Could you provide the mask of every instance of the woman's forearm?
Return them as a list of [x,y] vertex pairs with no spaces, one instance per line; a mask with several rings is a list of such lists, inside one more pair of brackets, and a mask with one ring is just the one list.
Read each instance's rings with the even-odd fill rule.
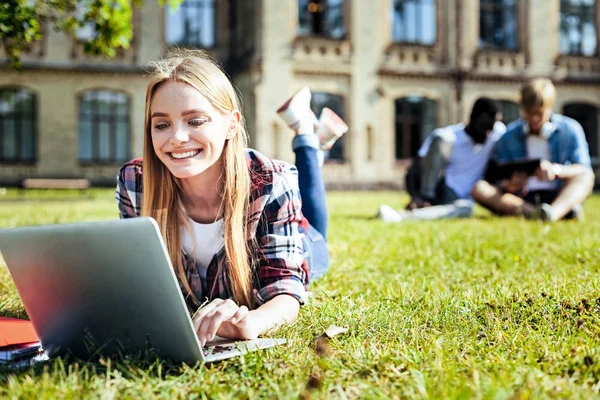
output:
[[269,330],[285,324],[288,324],[294,321],[298,315],[300,307],[298,300],[291,296],[287,295],[278,295],[255,310],[250,311],[252,321],[257,324],[258,331],[258,335],[262,335]]

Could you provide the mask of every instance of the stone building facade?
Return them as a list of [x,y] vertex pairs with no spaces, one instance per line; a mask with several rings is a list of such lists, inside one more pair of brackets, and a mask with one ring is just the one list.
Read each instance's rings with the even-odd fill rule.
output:
[[131,48],[120,52],[114,60],[83,55],[83,36],[76,40],[50,30],[23,58],[23,72],[11,70],[6,64],[0,65],[0,184],[14,184],[27,177],[85,177],[98,184],[112,184],[118,168],[126,159],[141,155],[144,111],[144,65],[165,55],[170,45],[204,47],[223,64],[242,94],[252,146],[272,157],[293,161],[290,145],[291,134],[274,112],[289,95],[307,85],[314,92],[313,105],[316,112],[326,105],[342,115],[351,127],[344,139],[332,149],[323,171],[330,185],[346,186],[381,183],[400,185],[407,165],[424,137],[435,127],[466,120],[475,98],[485,95],[502,101],[506,119],[518,118],[518,89],[525,78],[542,76],[551,78],[557,86],[558,100],[554,110],[575,117],[583,124],[594,160],[600,152],[600,59],[598,51],[600,16],[600,2],[596,0],[186,0],[178,12],[161,9],[156,0],[146,0],[133,16],[134,38]]

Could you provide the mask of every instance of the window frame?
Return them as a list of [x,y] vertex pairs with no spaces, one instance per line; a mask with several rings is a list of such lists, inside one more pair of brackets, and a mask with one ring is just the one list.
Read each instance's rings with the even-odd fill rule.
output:
[[[327,104],[332,100],[321,103],[320,105],[321,109],[325,107],[331,108],[335,112],[342,115],[338,115],[348,124],[348,109],[347,98],[342,94],[317,90],[312,90],[311,107],[317,118],[319,117],[319,113],[316,112],[316,108],[314,102],[315,96],[324,95],[335,98],[335,101],[340,101],[342,112],[339,113]],[[325,159],[325,163],[346,163],[348,159],[347,139],[349,131],[337,140],[330,151],[339,152],[341,157],[332,158],[329,152]]]
[[[77,159],[79,164],[84,166],[105,165],[120,165],[130,160],[132,152],[131,147],[133,139],[132,126],[131,118],[132,96],[125,91],[106,88],[95,88],[93,89],[87,89],[79,93],[77,99],[77,114],[78,118],[77,123],[78,128],[77,133]],[[90,137],[92,158],[88,159],[83,159],[81,153],[82,119],[82,104],[84,96],[90,92],[96,95],[91,101],[96,106],[92,106],[92,110],[88,116],[91,127]],[[110,114],[104,117],[99,111],[98,92],[108,92],[112,95],[117,94],[124,95],[127,103],[127,116],[120,116],[115,102],[110,105]],[[109,158],[103,158],[99,156],[100,148],[100,122],[104,122],[97,120],[102,117],[109,123],[109,133],[110,153],[113,155]],[[126,154],[122,159],[116,157],[118,144],[117,126],[118,122],[126,122],[127,130],[127,141]],[[123,118],[123,121],[111,120],[112,117],[119,118]]]
[[[439,6],[440,8],[439,0],[431,0],[433,4],[434,10],[434,18],[435,26],[434,39],[432,43],[427,43],[420,41],[411,41],[407,40],[397,39],[394,36],[396,17],[395,7],[397,2],[411,2],[416,1],[420,2],[424,0],[391,0],[391,18],[390,35],[392,44],[400,45],[415,46],[432,47],[436,46],[439,40],[440,25],[439,16]],[[420,4],[419,10],[420,10],[419,16],[420,14],[422,17],[423,11],[424,4]]]
[[[439,126],[439,111],[440,103],[439,99],[429,97],[424,95],[415,94],[413,95],[404,95],[394,99],[394,161],[399,162],[412,159],[418,155],[418,150],[427,136],[435,129]],[[424,109],[424,102],[432,102],[434,109],[434,115],[426,116],[424,110],[418,122],[421,130],[424,128],[424,122],[426,118],[432,118],[431,124],[432,128],[429,132],[421,132],[421,137],[417,146],[415,154],[411,154],[413,145],[412,131],[408,138],[404,134],[408,128],[404,127],[403,132],[399,132],[399,124],[406,124],[406,121],[399,121],[399,117],[402,113],[398,113],[398,103],[403,101],[409,105],[409,98],[416,98],[420,99],[422,104],[421,108]],[[414,115],[411,110],[410,116],[411,120],[408,129],[410,130],[413,124]],[[402,147],[400,150],[398,138],[402,136]],[[402,151],[400,157],[398,156],[401,149]]]
[[[497,29],[494,24],[493,15],[495,13],[498,6],[494,4],[494,0],[479,0],[479,30],[478,45],[479,49],[488,50],[510,52],[522,52],[524,46],[521,40],[522,35],[525,30],[522,25],[522,15],[523,11],[518,0],[514,0],[513,5],[508,5],[504,3],[500,6],[503,21],[505,19],[504,15],[507,11],[509,7],[514,9],[514,14],[515,18],[511,19],[515,22],[514,43],[514,48],[506,46],[507,38],[506,31],[503,25],[500,25],[504,32],[504,45],[498,45],[494,44],[494,35]],[[484,31],[482,27],[484,21],[483,14],[487,13],[492,16],[492,24],[490,29],[486,30],[490,35],[484,39]]]
[[[559,54],[563,56],[594,58],[600,55],[599,43],[600,39],[600,33],[599,28],[600,22],[598,15],[600,12],[600,5],[597,1],[591,6],[595,15],[591,19],[594,25],[595,41],[595,50],[593,54],[589,55],[583,54],[582,48],[583,40],[579,43],[579,51],[575,52],[570,51],[566,52],[562,52],[561,45],[564,35],[563,36],[562,26],[563,14],[567,14],[563,10],[563,2],[567,1],[569,0],[560,0],[559,7],[559,15],[558,44]],[[585,12],[580,11],[577,15],[580,19],[579,28],[579,32],[583,38],[583,24],[581,24],[581,15],[585,15]],[[569,3],[569,6],[579,9],[582,6],[575,6]],[[569,47],[572,48],[572,44],[569,40]],[[572,10],[569,15],[573,15]]]
[[[329,21],[327,17],[329,5],[328,3],[325,8],[323,21],[324,20],[323,26],[325,27],[325,32],[322,34],[315,33],[312,24],[309,11],[303,9],[301,2],[306,2],[305,9],[314,2],[321,1],[327,3],[331,0],[296,0],[298,16],[297,21],[296,38],[315,38],[340,41],[348,40],[349,36],[348,15],[349,14],[348,7],[348,0],[341,0],[337,6],[342,17],[340,17],[343,30],[343,34],[339,37],[333,36],[332,32],[334,29]],[[301,33],[302,25],[302,14],[307,12],[307,23],[310,27],[309,34],[305,34]]]
[[[20,148],[22,144],[20,141],[20,135],[16,136],[17,145],[16,143],[17,150],[16,154],[20,156],[13,159],[5,159],[2,154],[3,152],[3,135],[0,131],[0,164],[7,165],[35,165],[38,160],[38,150],[39,128],[38,119],[39,109],[38,94],[33,90],[24,86],[2,86],[0,89],[0,95],[4,92],[15,92],[15,96],[20,91],[24,91],[31,95],[32,101],[31,119],[33,126],[31,149],[31,158],[29,159],[22,157]],[[15,129],[17,126],[22,127],[23,118],[17,119],[15,116]],[[16,113],[13,110],[12,114],[21,115],[24,112]],[[4,116],[0,116],[0,124],[4,120]],[[17,131],[22,130],[22,128],[14,130]]]
[[[521,118],[520,113],[520,108],[521,108],[520,104],[516,101],[511,100],[509,99],[504,98],[495,100],[499,103],[503,117],[502,122],[506,125],[507,125],[512,122]],[[505,117],[506,112],[505,114],[506,107],[510,105],[508,104],[516,106],[517,112],[518,115],[516,119],[508,120]]]
[[[198,49],[213,50],[217,47],[219,40],[219,30],[217,30],[219,14],[219,0],[191,0],[199,3],[195,6],[202,10],[204,2],[208,2],[212,6],[213,18],[213,41],[211,45],[205,46],[201,44],[188,42],[187,40],[180,42],[172,42],[168,40],[169,25],[168,20],[170,11],[168,6],[164,6],[164,12],[163,19],[164,23],[163,40],[166,46],[173,47],[180,47]],[[186,10],[189,6],[188,0],[183,0],[176,10],[178,12],[184,12],[184,7]],[[187,38],[187,35],[183,36]]]
[[588,138],[587,131],[585,130],[585,126],[578,121],[584,130],[584,131],[589,148],[590,156],[593,162],[597,163],[600,159],[600,105],[588,101],[582,100],[565,101],[561,106],[561,114],[574,119],[571,115],[573,114],[567,112],[566,108],[573,106],[581,106],[590,108],[595,110],[595,114],[596,120],[595,124],[596,126],[596,134],[594,140],[596,146],[592,147],[592,142]]

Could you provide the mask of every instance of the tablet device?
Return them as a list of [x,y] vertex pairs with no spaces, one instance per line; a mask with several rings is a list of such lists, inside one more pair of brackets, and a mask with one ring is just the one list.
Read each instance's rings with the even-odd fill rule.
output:
[[523,160],[505,163],[498,163],[491,161],[485,173],[485,180],[494,183],[506,179],[510,179],[515,172],[523,172],[530,176],[532,176],[541,164],[541,159],[533,159],[531,160]]

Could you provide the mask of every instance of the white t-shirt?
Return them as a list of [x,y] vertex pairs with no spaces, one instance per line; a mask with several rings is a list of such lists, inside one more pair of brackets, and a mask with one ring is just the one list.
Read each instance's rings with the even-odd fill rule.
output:
[[[540,135],[536,135],[528,134],[526,141],[526,150],[528,159],[534,159],[551,160],[551,151],[548,139]],[[556,190],[558,181],[541,181],[534,177],[530,177],[527,186],[529,191],[550,190]]]
[[207,271],[209,265],[213,258],[221,249],[224,245],[224,220],[220,219],[213,223],[209,224],[204,224],[198,223],[190,219],[189,222],[194,234],[193,239],[186,229],[182,226],[182,244],[183,248],[186,253],[195,257],[196,264],[200,275],[202,279],[206,279]]
[[446,185],[453,190],[460,199],[470,199],[470,193],[476,182],[482,179],[486,167],[496,143],[505,132],[505,126],[501,123],[496,123],[493,130],[483,144],[475,143],[473,139],[466,133],[464,124],[460,123],[435,130],[428,136],[417,154],[422,158],[427,154],[433,135],[442,135],[447,140],[453,140],[454,142],[452,153],[446,169]]

